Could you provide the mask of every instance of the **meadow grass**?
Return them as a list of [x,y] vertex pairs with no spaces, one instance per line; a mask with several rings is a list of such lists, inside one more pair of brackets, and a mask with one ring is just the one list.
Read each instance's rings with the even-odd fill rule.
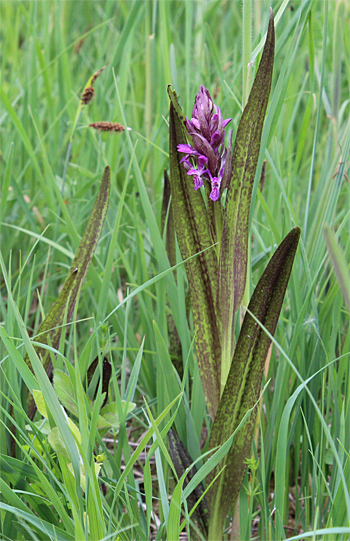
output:
[[[0,523],[2,539],[47,539],[178,540],[180,525],[179,504],[189,524],[188,509],[183,499],[190,491],[178,484],[167,449],[166,427],[172,422],[204,479],[207,436],[210,427],[193,346],[193,330],[186,317],[187,278],[182,264],[176,268],[176,283],[169,265],[161,225],[164,169],[168,167],[168,84],[172,84],[188,117],[200,84],[207,86],[226,118],[232,117],[234,134],[260,57],[271,4],[276,18],[276,48],[272,90],[264,127],[251,209],[251,246],[247,290],[249,297],[276,246],[295,224],[303,231],[271,353],[265,367],[264,386],[249,464],[240,496],[239,516],[241,540],[319,539],[344,541],[350,537],[350,444],[349,311],[338,276],[326,248],[324,230],[329,225],[347,263],[350,255],[349,114],[350,57],[349,6],[345,1],[245,2],[245,18],[239,1],[185,2],[177,1],[62,1],[1,2],[2,73],[1,78],[1,232],[0,451]],[[106,164],[111,167],[111,197],[106,222],[73,321],[52,360],[55,368],[64,369],[74,381],[79,415],[74,419],[82,438],[77,449],[45,372],[37,380],[44,392],[50,420],[66,433],[71,460],[55,454],[44,432],[30,422],[25,412],[26,385],[34,384],[22,361],[27,352],[34,366],[40,364],[31,341],[59,293],[88,220]],[[88,364],[100,353],[109,354],[113,367],[109,398],[117,403],[121,428],[101,438],[96,426],[98,409],[88,410],[82,383]],[[166,314],[171,309],[181,340],[184,374],[182,383],[172,368]],[[80,108],[80,96],[90,76],[106,65],[94,84],[96,95],[91,104]],[[122,123],[128,128],[122,133],[98,133],[88,124],[103,120]],[[94,472],[94,454],[106,454],[98,478]],[[84,491],[77,478],[82,459],[87,480]],[[121,399],[137,404],[133,412],[127,414]],[[266,163],[264,184],[259,179],[264,159]],[[11,444],[10,429],[14,424],[16,441]],[[255,58],[253,68],[242,59]],[[231,516],[223,538],[228,539]]]

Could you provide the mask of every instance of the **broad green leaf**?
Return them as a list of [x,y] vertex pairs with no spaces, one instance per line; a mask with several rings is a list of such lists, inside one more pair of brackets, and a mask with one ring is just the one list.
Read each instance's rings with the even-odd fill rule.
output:
[[228,188],[224,217],[224,225],[221,243],[219,270],[218,290],[219,308],[222,326],[222,337],[223,359],[224,365],[228,367],[221,376],[221,385],[223,389],[229,368],[228,361],[231,357],[234,345],[233,340],[233,333],[234,315],[242,300],[245,288],[247,269],[249,217],[251,197],[260,147],[261,137],[266,109],[270,92],[274,58],[274,23],[273,16],[271,12],[266,42],[258,70],[245,108],[238,127],[233,153],[232,170],[232,179]]
[[69,455],[66,449],[66,447],[62,439],[59,431],[57,427],[54,427],[50,433],[48,437],[48,440],[51,446],[57,454],[57,455],[64,456],[69,459]]
[[[48,440],[50,444],[56,452],[58,454],[69,458],[69,455],[58,428],[54,427],[48,436]],[[75,440],[81,445],[81,435],[79,429],[71,419],[67,417],[68,424],[71,431],[73,435]]]
[[[185,264],[187,275],[189,280],[194,324],[196,335],[196,350],[205,397],[210,414],[214,419],[220,399],[220,387],[219,383],[221,348],[220,339],[221,333],[216,303],[216,293],[218,270],[218,264],[215,249],[203,252]],[[212,246],[209,220],[203,197],[200,190],[195,191],[192,183],[186,174],[184,167],[179,162],[178,144],[187,143],[183,122],[184,116],[177,101],[176,94],[168,87],[168,92],[170,99],[169,137],[170,183],[175,226],[179,246],[183,260]]]
[[[119,429],[120,423],[117,406],[117,402],[113,402],[109,404],[102,409],[98,418],[98,422],[97,427],[100,430],[108,428],[108,429],[113,428]],[[136,404],[130,401],[127,405],[127,415],[136,408]],[[126,401],[121,401],[125,409]]]
[[[247,312],[245,316],[237,343],[226,385],[212,429],[208,448],[214,448],[223,444],[226,436],[234,431],[246,413],[257,402],[260,392],[263,368],[271,341],[269,337],[261,328],[251,315]],[[262,323],[269,333],[273,336],[275,331],[292,267],[300,235],[300,227],[295,227],[284,239],[271,259],[256,287],[248,307],[250,312]],[[230,450],[221,464],[211,472],[207,479],[208,483],[212,480],[221,468],[226,467],[223,473],[213,486],[209,493],[209,505],[213,522],[222,525],[226,515],[231,506],[236,502],[242,482],[245,469],[245,460],[249,455],[257,410],[254,410],[245,425],[237,434]]]
[[[91,261],[98,242],[107,212],[110,192],[110,169],[106,166],[103,176],[99,191],[94,206],[75,256],[60,294],[50,311],[38,330],[38,334],[37,341],[51,346],[56,349],[59,343],[63,325],[65,321],[69,322],[72,316],[79,292],[82,286],[90,266]],[[43,365],[49,376],[53,367],[50,366],[50,352],[37,346],[35,348],[37,354],[41,356]],[[28,390],[27,400],[28,410],[28,414],[32,419],[35,413],[35,405],[32,397]],[[30,366],[28,354],[25,359],[28,365]]]
[[[80,464],[80,481],[81,487],[84,492],[86,492],[86,473],[85,469],[84,464]],[[100,463],[96,463],[94,464],[95,476],[98,477],[102,464]],[[69,470],[73,475],[74,477],[74,472],[73,467],[71,463],[70,462],[67,466]]]
[[35,402],[37,408],[40,414],[47,419],[48,417],[46,407],[43,396],[41,391],[33,389],[33,395]]
[[[48,436],[51,431],[51,427],[49,422],[47,419],[43,421],[41,418],[39,421],[34,422],[34,424],[38,430],[40,430],[41,433],[47,436]],[[26,430],[28,431],[32,431],[32,426],[28,424],[27,426],[26,424]]]
[[67,418],[69,427],[73,435],[75,440],[80,444],[81,444],[81,435],[79,429],[75,424],[70,418]]
[[77,404],[76,403],[74,390],[71,378],[65,373],[61,370],[57,369],[54,372],[54,387],[57,395],[62,405],[69,411],[75,415],[78,416]]

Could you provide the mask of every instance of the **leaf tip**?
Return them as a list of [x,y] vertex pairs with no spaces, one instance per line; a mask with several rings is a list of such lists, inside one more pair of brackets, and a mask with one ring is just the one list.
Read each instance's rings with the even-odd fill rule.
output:
[[295,235],[296,240],[299,240],[301,233],[301,228],[299,226],[295,226],[292,230],[294,233],[294,237]]

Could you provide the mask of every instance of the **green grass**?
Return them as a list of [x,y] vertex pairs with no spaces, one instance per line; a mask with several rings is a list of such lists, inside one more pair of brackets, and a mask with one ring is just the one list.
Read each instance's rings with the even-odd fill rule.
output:
[[[252,2],[253,34],[249,44],[249,23],[243,23],[241,2],[15,1],[0,2],[2,52],[1,95],[1,250],[8,286],[1,275],[0,317],[2,330],[0,345],[0,464],[1,474],[0,523],[2,539],[150,539],[177,539],[179,523],[177,504],[189,491],[178,486],[167,450],[166,423],[172,421],[195,462],[206,450],[204,434],[210,428],[193,347],[193,333],[186,323],[187,282],[183,265],[177,268],[177,284],[169,268],[161,228],[163,172],[168,165],[168,84],[172,83],[188,117],[200,83],[208,88],[236,131],[245,87],[254,76],[242,64],[242,54],[255,54],[266,30],[271,1]],[[295,224],[302,228],[302,237],[265,375],[266,388],[261,401],[250,463],[240,495],[240,539],[278,540],[305,532],[301,539],[347,540],[350,534],[350,443],[349,310],[325,243],[324,227],[330,226],[349,269],[350,211],[349,159],[350,9],[346,2],[303,1],[271,3],[276,16],[282,6],[276,29],[276,55],[271,96],[265,123],[252,205],[249,286],[250,295],[275,247]],[[34,426],[32,433],[23,406],[31,375],[22,371],[25,352],[35,355],[30,342],[58,295],[88,220],[105,165],[111,166],[111,199],[106,221],[75,315],[53,365],[67,371],[74,380],[82,444],[78,449],[67,431],[72,460],[55,454],[44,433]],[[121,428],[106,439],[98,435],[95,415],[87,409],[79,367],[86,367],[102,351],[109,354],[114,366],[109,399],[117,402]],[[167,297],[180,335],[185,373],[182,387],[171,367],[167,322]],[[96,97],[75,122],[82,90],[92,74],[107,66],[95,83]],[[87,125],[100,120],[121,122],[132,129],[121,133],[98,134]],[[78,474],[81,456],[88,481],[85,492],[67,466],[72,461]],[[58,401],[44,374],[38,385],[47,387],[49,411]],[[95,453],[107,455],[97,479],[93,473]],[[262,160],[266,159],[266,176],[262,193],[259,188]],[[136,409],[126,417],[123,400],[136,402]],[[16,427],[16,441],[11,450],[10,424]],[[62,416],[55,411],[56,426],[67,427]],[[200,459],[196,466],[204,477],[206,462]],[[133,292],[164,271],[164,276]]]

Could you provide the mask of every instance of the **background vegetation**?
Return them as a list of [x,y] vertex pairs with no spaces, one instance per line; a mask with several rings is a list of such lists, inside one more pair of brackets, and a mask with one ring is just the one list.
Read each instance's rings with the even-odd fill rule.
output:
[[[1,80],[1,250],[10,289],[1,276],[0,319],[14,349],[0,345],[1,409],[0,440],[1,495],[0,518],[3,539],[149,539],[176,539],[178,523],[168,500],[176,485],[163,440],[152,418],[175,411],[169,405],[181,392],[176,380],[169,378],[166,279],[158,279],[121,305],[127,295],[169,267],[162,238],[161,219],[164,168],[168,168],[167,84],[172,83],[188,116],[200,84],[205,84],[236,130],[242,108],[242,36],[247,50],[247,29],[242,26],[242,3],[233,1],[171,2],[64,1],[1,2],[2,75]],[[302,227],[302,237],[275,337],[277,343],[265,367],[266,388],[261,402],[252,453],[240,498],[241,538],[280,539],[304,532],[302,539],[319,534],[325,540],[349,538],[350,500],[350,447],[349,310],[324,242],[324,226],[330,226],[347,262],[350,253],[349,118],[350,51],[349,6],[345,1],[323,2],[308,0],[297,2],[253,1],[252,50],[257,63],[271,5],[276,16],[276,54],[271,96],[266,119],[251,212],[251,257],[249,287],[251,292],[276,245],[295,224]],[[128,418],[120,408],[120,429],[102,440],[91,423],[89,412],[79,408],[79,426],[88,461],[93,465],[93,451],[106,454],[97,483],[92,469],[85,468],[89,482],[84,492],[75,481],[64,460],[56,456],[43,433],[25,429],[29,422],[21,406],[26,396],[15,355],[25,356],[19,314],[32,338],[57,297],[85,228],[106,164],[111,168],[111,198],[106,223],[80,299],[78,310],[54,365],[62,369],[66,363],[91,362],[100,351],[109,355],[114,367],[110,399],[127,398],[137,404]],[[205,449],[206,435],[210,428],[192,345],[193,334],[186,324],[186,276],[181,266],[177,271],[177,301],[183,359],[186,364],[183,399],[175,424],[194,461]],[[90,76],[105,65],[105,69],[95,83],[96,96],[91,105],[80,108],[80,95]],[[87,126],[101,120],[120,122],[131,128],[122,133],[97,133]],[[11,403],[17,431],[14,459],[10,457],[9,419]],[[137,444],[148,429],[150,437],[147,447]],[[265,181],[259,184],[262,162],[266,158]],[[11,295],[19,312],[10,304]]]

